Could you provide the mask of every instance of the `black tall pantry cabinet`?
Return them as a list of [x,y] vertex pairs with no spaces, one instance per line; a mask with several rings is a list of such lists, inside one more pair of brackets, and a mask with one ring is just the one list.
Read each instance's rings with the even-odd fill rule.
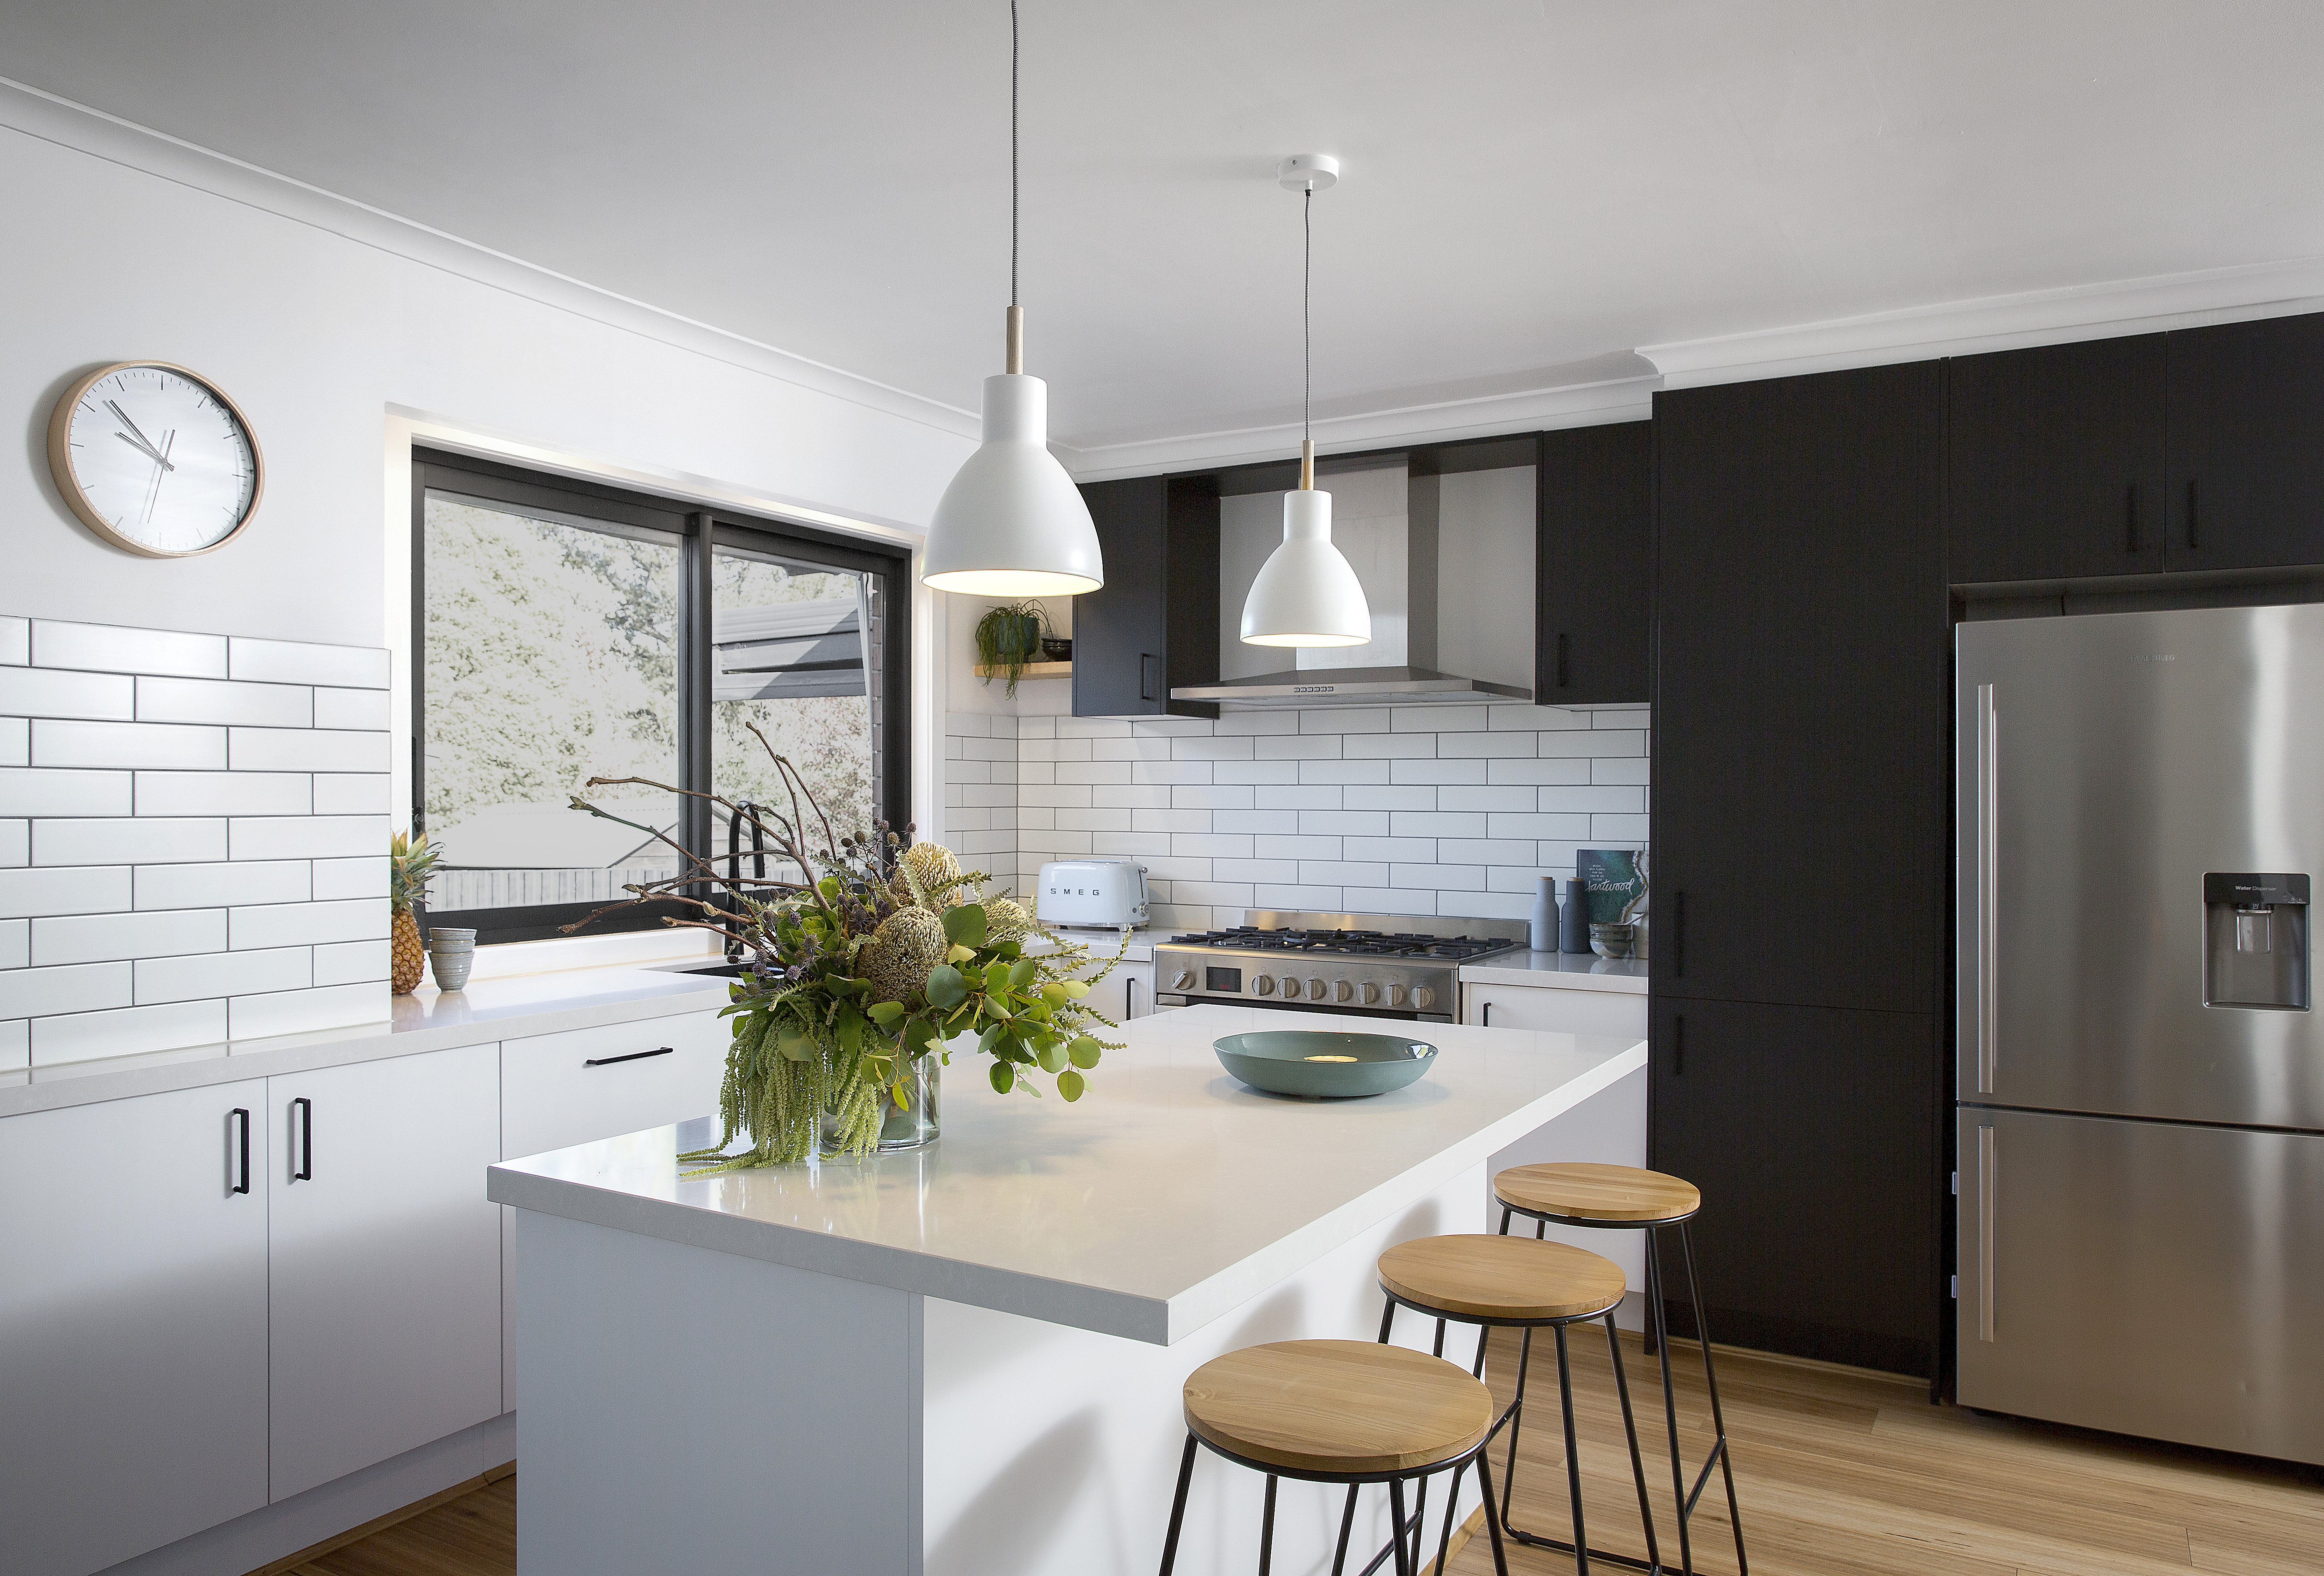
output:
[[1657,502],[1650,1163],[1701,1184],[1706,1200],[1696,1239],[1715,1340],[1896,1371],[1935,1372],[1941,1198],[1937,1191],[1946,953],[1950,624],[1943,515],[1944,368],[1933,362],[1659,393],[1655,401]]

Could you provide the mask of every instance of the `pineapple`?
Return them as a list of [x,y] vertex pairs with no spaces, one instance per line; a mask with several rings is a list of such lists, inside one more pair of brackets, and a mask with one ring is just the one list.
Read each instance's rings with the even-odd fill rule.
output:
[[412,905],[425,898],[427,886],[441,852],[439,847],[430,845],[424,832],[413,838],[399,833],[391,842],[392,964],[392,994],[411,993],[420,981],[424,963],[424,949]]

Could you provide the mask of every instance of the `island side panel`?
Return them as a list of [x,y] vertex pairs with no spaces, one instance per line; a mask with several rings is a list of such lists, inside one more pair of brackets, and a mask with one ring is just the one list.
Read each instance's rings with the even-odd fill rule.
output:
[[[1645,1167],[1647,1155],[1647,1073],[1641,1067],[1492,1157],[1484,1184],[1491,1230],[1499,1230],[1499,1208],[1491,1199],[1490,1175],[1508,1167],[1550,1162],[1588,1162]],[[1616,1317],[1622,1329],[1643,1329],[1645,1303],[1645,1233],[1635,1229],[1551,1228],[1546,1236],[1602,1255],[1621,1267],[1630,1295]],[[1517,1217],[1511,1221],[1510,1232],[1532,1235],[1536,1223]],[[1672,1263],[1677,1264],[1678,1240],[1673,1234],[1665,1242]]]
[[[1304,1338],[1375,1339],[1383,1304],[1374,1266],[1386,1248],[1414,1238],[1489,1230],[1481,1206],[1489,1175],[1474,1166],[1266,1292],[1166,1347],[928,1297],[924,1313],[924,1515],[925,1576],[1145,1576],[1157,1567],[1185,1433],[1180,1387],[1195,1367],[1226,1351],[1269,1341]],[[1202,1452],[1194,1475],[1176,1570],[1184,1576],[1245,1576],[1256,1564],[1264,1479]],[[1345,1490],[1286,1480],[1279,1490],[1275,1570],[1327,1570]],[[1386,1488],[1362,1490],[1349,1571],[1356,1571],[1388,1542]],[[1400,1310],[1394,1335],[1398,1343],[1427,1350],[1434,1323]],[[1445,1354],[1466,1369],[1474,1359],[1474,1332],[1454,1329]],[[1442,1479],[1430,1493],[1431,1552],[1442,1504]],[[1462,1497],[1463,1516],[1477,1505],[1473,1474]]]
[[517,1414],[519,1576],[635,1576],[643,1571],[878,1571],[916,1576],[920,1567],[920,1296],[532,1212],[517,1212],[514,1341],[524,1403]]

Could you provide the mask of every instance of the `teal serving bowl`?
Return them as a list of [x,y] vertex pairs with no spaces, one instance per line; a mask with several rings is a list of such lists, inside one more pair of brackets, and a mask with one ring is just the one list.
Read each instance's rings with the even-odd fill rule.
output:
[[1437,1055],[1437,1047],[1406,1037],[1352,1033],[1275,1030],[1226,1036],[1214,1042],[1214,1051],[1230,1074],[1259,1090],[1311,1099],[1366,1097],[1407,1086],[1425,1074]]

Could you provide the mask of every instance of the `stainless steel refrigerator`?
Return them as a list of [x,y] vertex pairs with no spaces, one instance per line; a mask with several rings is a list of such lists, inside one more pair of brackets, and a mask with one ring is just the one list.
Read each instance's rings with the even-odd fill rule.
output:
[[2324,605],[2078,615],[1964,623],[1957,630],[1959,1399],[1965,1405],[2144,1436],[2324,1463],[2324,1031],[2310,994],[2310,882],[2324,876]]

